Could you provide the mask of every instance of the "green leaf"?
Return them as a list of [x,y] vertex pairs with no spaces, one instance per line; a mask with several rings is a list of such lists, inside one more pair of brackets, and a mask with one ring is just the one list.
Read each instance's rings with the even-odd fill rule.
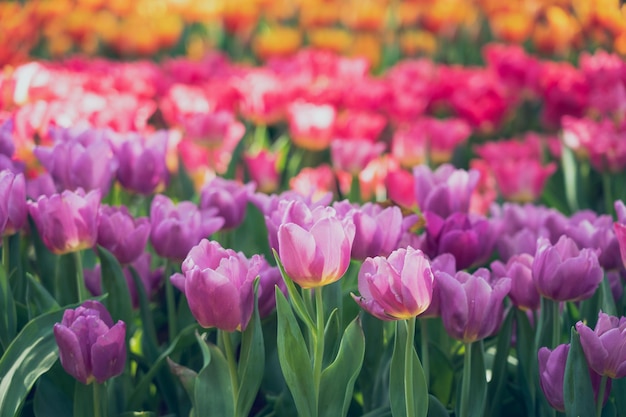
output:
[[492,404],[489,410],[489,416],[496,416],[500,415],[502,404],[502,393],[507,381],[507,374],[508,360],[511,347],[511,340],[513,324],[513,317],[516,311],[512,308],[507,315],[505,320],[498,335],[495,358],[492,368],[492,377],[488,387],[488,404]]
[[600,291],[602,295],[601,309],[605,313],[612,316],[617,316],[617,310],[616,306],[607,276],[605,274],[604,278],[600,285]]
[[38,275],[41,280],[42,284],[50,293],[57,295],[59,289],[56,283],[56,269],[58,261],[58,257],[49,251],[42,241],[39,233],[31,216],[29,216],[29,228],[35,252],[35,260],[34,264]]
[[527,413],[535,409],[536,396],[538,389],[536,385],[535,379],[538,372],[536,354],[536,349],[534,343],[534,333],[526,313],[518,309],[515,309],[516,331],[516,350],[519,363],[517,368],[521,391]]
[[191,369],[176,363],[168,357],[167,360],[169,367],[171,371],[179,380],[183,386],[183,387],[189,396],[190,400],[194,400],[195,390],[195,382],[198,374]]
[[294,283],[286,273],[277,253],[274,249],[273,253],[279,269],[287,288],[290,301],[299,317],[303,320],[310,329],[315,329],[316,327],[305,305],[301,295],[296,288]]
[[567,417],[586,416],[595,416],[595,404],[592,385],[587,362],[580,341],[580,336],[572,326],[571,333],[570,348],[566,363],[564,381],[564,393],[565,413]]
[[364,311],[360,313],[362,329],[364,333],[366,345],[363,366],[358,378],[358,385],[363,395],[363,406],[365,411],[369,411],[385,403],[374,394],[374,388],[377,382],[383,379],[384,366],[381,366],[381,359],[385,350],[384,340],[383,321]]
[[238,372],[239,388],[236,407],[237,415],[248,415],[256,397],[262,382],[265,366],[265,351],[264,338],[262,330],[257,301],[255,296],[255,306],[253,314],[249,323],[242,335],[241,347],[239,357]]
[[388,405],[386,406],[380,407],[370,411],[362,416],[363,417],[391,417],[392,415],[391,410]]
[[611,387],[612,394],[615,400],[615,404],[618,411],[618,417],[626,417],[626,378],[620,378],[612,381],[612,389]]
[[487,391],[486,370],[485,366],[483,342],[481,341],[472,342],[471,356],[470,358],[471,364],[470,392],[468,407],[468,416],[473,417],[483,417]]
[[[395,417],[414,417],[414,416],[407,416],[406,408],[405,383],[405,375],[407,371],[405,367],[405,356],[407,345],[407,329],[406,322],[402,321],[396,321],[396,332],[390,370],[389,392],[392,415]],[[413,380],[413,396],[415,405],[415,417],[422,417],[426,417],[428,412],[428,388],[423,369],[416,351],[412,344]]]
[[226,359],[220,350],[214,345],[209,345],[209,349],[211,354],[211,360],[209,364],[201,370],[195,382],[193,406],[196,414],[200,416],[219,416],[228,417],[235,416],[235,409],[233,389]]
[[120,265],[116,258],[107,250],[99,245],[97,249],[101,265],[102,285],[103,291],[109,294],[106,305],[114,321],[121,320],[130,325],[132,322],[132,304],[127,282]]
[[276,298],[278,322],[277,343],[279,359],[284,378],[293,398],[300,417],[317,417],[317,403],[315,395],[313,372],[311,366],[311,359],[307,350],[306,344],[290,305],[281,291],[276,287]]
[[346,416],[352,399],[353,392],[355,381],[359,374],[363,361],[365,350],[365,338],[359,322],[358,318],[353,320],[344,332],[336,359],[322,372],[320,385],[319,412],[319,416],[326,417],[335,417]]
[[208,345],[206,341],[206,332],[202,335],[197,331],[196,330],[195,335],[196,339],[201,350],[202,355],[203,359],[203,368],[209,365],[209,364],[211,360],[211,353]]
[[448,411],[445,407],[439,400],[438,398],[430,394],[429,395],[429,400],[428,417],[449,417],[450,415]]
[[0,360],[0,417],[14,417],[21,408],[26,397],[39,377],[50,369],[57,359],[58,351],[53,332],[54,324],[61,321],[63,314],[63,310],[58,310],[38,317],[27,324],[12,342]]
[[149,411],[137,411],[133,412],[125,412],[119,415],[119,417],[157,417],[157,414],[153,412]]
[[64,371],[58,360],[52,368],[38,379],[34,393],[33,410],[36,417],[71,417],[73,414],[73,404],[72,400],[73,396],[75,379]]
[[28,310],[29,318],[32,319],[42,314],[49,313],[47,312],[58,310],[60,307],[54,298],[42,284],[34,277],[28,273],[26,274],[27,284],[27,292]]
[[88,385],[86,385],[76,380],[75,386],[74,397],[73,415],[77,417],[84,416],[91,416],[95,415],[95,410],[94,391],[98,392],[99,399],[98,406],[100,410],[100,416],[106,416],[106,413],[108,402],[106,385],[94,382]]
[[12,292],[9,284],[8,277],[4,269],[0,265],[0,303],[3,307],[0,313],[0,345],[2,348],[2,352],[6,350],[15,336],[17,331],[17,327],[16,310]]

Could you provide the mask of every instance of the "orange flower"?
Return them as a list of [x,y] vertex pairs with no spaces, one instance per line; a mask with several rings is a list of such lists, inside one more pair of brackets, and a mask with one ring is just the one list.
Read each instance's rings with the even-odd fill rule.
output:
[[525,41],[529,36],[532,30],[534,22],[532,17],[518,12],[512,12],[508,13],[499,13],[491,17],[489,20],[490,27],[495,37],[508,42],[521,43]]
[[318,48],[330,50],[337,53],[343,53],[352,45],[352,37],[350,33],[344,29],[334,28],[320,28],[311,30],[308,33],[308,38],[311,45]]
[[302,43],[302,35],[298,29],[285,26],[274,26],[256,35],[253,44],[253,50],[258,57],[264,60],[276,56],[286,56],[295,53]]

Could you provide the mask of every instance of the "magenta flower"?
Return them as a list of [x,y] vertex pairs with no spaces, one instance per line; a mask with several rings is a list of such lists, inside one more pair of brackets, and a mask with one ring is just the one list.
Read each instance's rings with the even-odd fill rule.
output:
[[444,218],[456,212],[468,213],[471,195],[477,185],[480,176],[478,171],[472,170],[468,171],[457,169],[453,166],[449,164],[442,165],[433,172],[427,166],[421,165],[414,168],[415,186],[415,192],[418,205],[422,212],[431,211]]
[[216,177],[202,187],[199,207],[204,210],[213,208],[217,210],[217,215],[224,219],[223,229],[231,229],[240,225],[244,219],[249,197],[254,191],[254,184],[245,184],[232,180],[228,180],[220,177]]
[[216,242],[212,242],[205,239],[191,249],[182,266],[182,274],[176,274],[171,277],[172,283],[178,288],[183,288],[189,304],[190,310],[200,325],[206,328],[214,327],[226,331],[245,330],[250,319],[254,308],[254,291],[253,286],[254,280],[259,274],[262,264],[262,258],[256,254],[249,260],[241,253],[237,253],[230,249],[224,249]]
[[626,317],[618,318],[599,311],[598,320],[593,331],[580,320],[576,325],[576,329],[580,335],[580,341],[584,352],[590,367],[596,372],[601,375],[605,375],[613,379],[622,378],[626,376]]
[[381,142],[375,142],[365,139],[336,139],[330,144],[331,154],[331,159],[333,167],[341,171],[347,172],[353,175],[358,175],[372,161],[381,155],[385,149],[385,144]]
[[314,104],[301,101],[295,101],[287,107],[287,114],[291,139],[298,146],[308,150],[317,151],[323,150],[329,147],[333,138],[337,112],[333,106],[325,104]]
[[560,344],[552,351],[546,347],[539,348],[538,354],[540,385],[549,404],[554,408],[562,412],[565,410],[564,399],[564,389],[563,391],[565,368],[568,354],[570,348],[570,344]]
[[99,215],[98,234],[97,243],[112,253],[121,264],[127,264],[132,262],[138,258],[144,251],[150,232],[150,222],[147,217],[135,218],[131,215],[125,206],[118,207],[104,206],[100,206]]
[[116,147],[115,153],[119,163],[117,178],[120,184],[127,190],[144,195],[150,195],[165,188],[169,180],[169,173],[166,163],[167,148],[169,137],[169,131],[158,131],[149,136],[145,136],[137,133],[129,133],[124,136],[124,140]]
[[352,295],[356,302],[365,310],[376,317],[383,320],[399,320],[408,319],[419,315],[427,309],[431,303],[433,291],[433,274],[427,257],[421,251],[410,247],[402,248],[391,253],[388,258],[383,257],[367,258],[359,271],[358,285],[360,296]]
[[274,311],[276,305],[275,292],[275,288],[278,287],[286,297],[287,295],[287,288],[278,267],[271,267],[263,257],[259,273],[259,278],[260,278],[257,297],[258,301],[259,314],[261,318],[267,317],[269,315]]
[[62,254],[79,251],[83,249],[92,248],[96,244],[98,228],[98,212],[100,204],[100,191],[95,190],[85,194],[81,188],[74,192],[66,190],[59,194],[55,194],[49,197],[42,196],[35,202],[28,202],[29,212],[44,243],[49,250],[56,254]]
[[27,218],[26,188],[24,174],[15,174],[7,169],[0,172],[0,235],[11,235],[20,231],[25,225]]
[[184,201],[175,205],[167,196],[159,194],[154,197],[151,206],[150,215],[151,225],[150,240],[157,254],[170,259],[180,261],[184,259],[193,246],[197,245],[202,240],[220,229],[225,221],[220,217],[215,217],[215,210],[201,210],[192,202]]
[[509,296],[514,305],[520,309],[529,310],[537,310],[540,305],[540,296],[533,282],[532,272],[533,256],[528,254],[513,255],[505,264],[499,261],[495,261],[491,263],[491,269],[495,278],[502,278],[507,277],[511,279],[511,288]]
[[340,279],[344,274],[349,266],[351,249],[355,233],[355,227],[350,219],[339,220],[334,209],[329,207],[320,207],[310,210],[304,203],[295,201],[288,207],[284,220],[278,229],[278,252],[286,273],[294,281],[304,288],[318,287],[330,284]]
[[445,272],[438,272],[434,275],[439,289],[441,314],[444,326],[449,335],[467,344],[493,335],[500,327],[503,316],[503,299],[509,293],[512,281],[508,278],[502,278],[490,283],[490,275],[488,270],[480,267],[473,275],[463,271],[459,271],[453,276]]
[[126,346],[125,342],[126,326],[125,322],[119,321],[114,325],[110,314],[102,304],[94,300],[88,300],[74,310],[69,309],[65,311],[61,323],[54,324],[54,334],[59,350],[60,361],[65,371],[84,384],[89,384],[94,381],[101,383],[122,373],[126,362]]
[[579,250],[573,240],[565,236],[561,236],[557,243],[553,246],[547,238],[538,238],[537,249],[532,267],[533,279],[540,294],[547,298],[558,301],[578,301],[586,299],[593,295],[603,278],[603,271],[599,264],[596,250],[587,248]]
[[356,209],[351,212],[351,216],[355,226],[355,234],[351,254],[353,259],[363,260],[368,257],[382,256],[386,256],[396,249],[399,240],[403,232],[403,218],[401,210],[397,207],[391,207],[383,208],[377,204],[366,203],[360,209]]

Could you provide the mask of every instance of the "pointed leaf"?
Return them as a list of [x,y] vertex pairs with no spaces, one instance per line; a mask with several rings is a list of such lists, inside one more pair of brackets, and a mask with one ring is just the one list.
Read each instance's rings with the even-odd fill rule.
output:
[[234,394],[226,359],[220,350],[214,345],[209,345],[209,349],[211,354],[211,360],[209,364],[200,371],[195,383],[193,406],[196,414],[200,416],[213,416],[234,417],[235,413]]
[[306,347],[306,343],[290,306],[280,289],[276,288],[276,298],[278,322],[278,332],[277,343],[279,359],[284,378],[296,405],[299,417],[317,417],[317,405],[315,397],[314,380],[310,357]]
[[286,273],[277,253],[275,250],[273,250],[274,256],[288,291],[290,301],[299,317],[305,322],[310,329],[315,329],[316,327],[306,307],[304,302],[294,283],[291,279]]
[[191,401],[194,399],[195,391],[195,382],[198,374],[191,369],[176,363],[168,357],[167,362],[172,373],[178,378],[189,397]]
[[258,308],[258,304],[255,296],[255,306],[252,318],[242,335],[241,348],[239,358],[238,370],[239,388],[236,407],[238,415],[248,415],[256,397],[262,382],[265,366],[265,349],[264,340]]
[[595,404],[592,385],[587,362],[580,341],[580,336],[572,326],[571,333],[570,348],[566,363],[564,381],[564,393],[565,413],[567,417],[586,416],[591,416],[595,415]]
[[60,307],[55,299],[41,283],[29,273],[26,274],[27,284],[27,292],[28,310],[29,318],[32,319],[42,314],[59,309]]
[[121,320],[129,324],[132,323],[132,304],[127,282],[125,278],[121,267],[118,261],[109,251],[98,245],[98,254],[101,265],[102,285],[103,291],[109,294],[106,305],[114,321]]
[[473,345],[471,351],[471,367],[470,390],[468,412],[468,416],[473,417],[483,417],[487,391],[486,370],[485,366],[483,342],[481,341],[473,342]]
[[494,362],[492,368],[492,377],[488,387],[488,404],[492,404],[488,415],[493,416],[500,415],[500,408],[502,405],[502,393],[507,381],[507,372],[508,361],[511,345],[511,339],[513,327],[513,317],[515,312],[512,308],[507,315],[499,333]]
[[359,322],[357,318],[351,322],[344,332],[336,359],[322,372],[320,387],[319,409],[319,415],[323,417],[337,417],[346,416],[352,399],[353,394],[354,384],[362,366],[365,350],[365,338]]
[[0,346],[4,352],[6,350],[17,333],[16,312],[14,300],[7,274],[2,266],[0,266],[0,304],[2,307],[0,310]]

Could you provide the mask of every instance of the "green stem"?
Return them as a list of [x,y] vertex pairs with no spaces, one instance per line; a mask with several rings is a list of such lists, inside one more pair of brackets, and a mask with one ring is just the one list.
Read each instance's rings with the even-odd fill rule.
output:
[[427,322],[428,318],[423,318],[419,320],[421,331],[421,360],[423,367],[425,378],[428,384],[430,380],[429,377],[429,345],[428,324]]
[[94,417],[102,417],[103,413],[102,412],[102,407],[107,404],[105,403],[107,402],[102,402],[100,396],[100,391],[102,387],[102,385],[96,382],[91,383],[93,390],[93,401],[94,413]]
[[404,383],[405,391],[405,396],[406,416],[408,417],[415,416],[414,381],[413,364],[414,339],[415,335],[416,317],[406,320],[407,330],[407,335],[405,353],[405,379]]
[[605,212],[613,217],[614,214],[614,199],[612,191],[612,187],[611,174],[610,172],[604,172],[602,175],[603,192],[605,204]]
[[552,311],[552,331],[551,348],[553,349],[559,344],[561,336],[560,317],[559,302],[554,300],[550,300],[551,307]]
[[598,394],[596,411],[596,415],[597,417],[601,417],[602,416],[602,412],[604,401],[605,394],[608,378],[608,376],[604,375],[602,375]]
[[321,377],[323,364],[324,346],[324,333],[325,325],[322,292],[322,287],[318,287],[312,290],[315,294],[316,320],[314,356],[314,379],[316,400],[319,401],[319,396]]
[[6,273],[7,280],[10,274],[9,243],[9,237],[10,236],[7,235],[3,236],[2,255],[2,265]]
[[168,338],[171,343],[177,335],[176,306],[174,294],[173,286],[169,278],[170,274],[170,264],[169,260],[166,260],[165,269],[164,268],[165,277],[166,303],[168,323]]
[[465,344],[465,352],[464,357],[462,387],[460,407],[460,417],[467,417],[469,414],[469,408],[471,377],[472,374],[471,363],[472,348],[473,344],[472,342]]
[[[233,389],[234,404],[237,405],[238,401],[239,384],[236,359],[230,332],[220,330],[221,334],[229,370],[231,382]],[[238,415],[238,411],[236,410],[234,415]]]
[[86,288],[84,280],[84,274],[82,262],[82,256],[80,251],[72,252],[74,260],[76,276],[75,276],[78,299],[79,302],[82,302],[89,298]]
[[360,185],[360,181],[358,173],[352,175],[351,183],[351,187],[349,193],[349,201],[351,202],[360,203],[361,201]]

